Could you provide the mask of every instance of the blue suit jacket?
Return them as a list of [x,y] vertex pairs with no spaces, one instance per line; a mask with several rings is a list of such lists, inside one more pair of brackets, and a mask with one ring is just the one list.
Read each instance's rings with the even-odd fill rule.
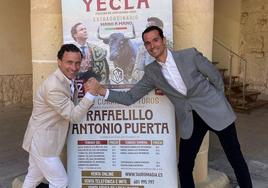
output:
[[236,117],[231,107],[224,94],[224,84],[221,76],[219,72],[210,61],[194,48],[177,51],[172,51],[172,54],[182,78],[187,88],[187,97],[180,93],[170,85],[164,77],[161,70],[161,66],[155,61],[145,67],[145,72],[143,78],[128,91],[127,92],[117,91],[111,91],[107,100],[122,104],[129,105],[134,103],[150,91],[155,88],[161,89],[173,104],[175,108],[177,121],[179,124],[179,129],[180,135],[183,139],[187,139],[191,137],[193,130],[193,119],[192,110],[195,110],[210,127],[215,130],[221,130],[225,128],[235,121]]

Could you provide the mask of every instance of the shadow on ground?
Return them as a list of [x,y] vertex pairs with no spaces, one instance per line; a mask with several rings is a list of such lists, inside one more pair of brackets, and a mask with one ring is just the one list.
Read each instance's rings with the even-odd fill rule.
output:
[[[21,147],[23,137],[31,111],[31,107],[8,107],[0,109],[0,184],[0,188],[11,188],[11,184],[14,178],[26,173],[28,164],[28,155]],[[253,180],[254,188],[268,188],[268,113],[268,106],[263,107],[248,114],[237,113],[238,117],[236,126],[242,150],[250,168],[251,174]],[[231,168],[224,154],[217,138],[212,133],[210,136],[209,163],[209,168],[211,168],[225,173],[230,179],[233,186],[237,185],[236,184],[235,178]]]
[[[268,105],[253,111],[249,114],[237,113],[238,118],[236,122],[236,126],[238,135],[240,141],[241,149],[243,153],[248,164],[252,179],[254,188],[268,188]],[[237,185],[236,179],[233,172],[231,167],[221,147],[217,137],[212,133],[210,135],[209,161],[209,168],[211,168],[225,173],[229,178],[233,186]]]

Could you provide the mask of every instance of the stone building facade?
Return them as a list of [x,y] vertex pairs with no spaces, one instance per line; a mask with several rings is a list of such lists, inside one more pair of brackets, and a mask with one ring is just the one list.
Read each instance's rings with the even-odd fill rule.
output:
[[21,1],[17,0],[13,1],[3,0],[0,3],[0,21],[1,25],[0,30],[0,103],[1,107],[6,106],[14,105],[19,106],[28,105],[32,105],[32,74],[31,51],[30,17],[30,0],[25,0]]
[[241,12],[240,47],[240,53],[248,62],[247,70],[246,74],[247,80],[251,87],[258,90],[263,94],[268,95],[268,0],[242,0],[241,5]]
[[32,74],[28,74],[22,75],[23,74],[18,74],[16,75],[1,75],[0,78],[0,105],[2,106],[6,106],[15,105],[24,106],[24,105],[28,106],[32,105]]
[[[228,47],[247,59],[248,63],[247,70],[247,81],[251,83],[253,88],[261,90],[264,94],[268,95],[268,72],[267,51],[268,27],[268,0],[204,0],[200,1],[192,0],[173,0],[174,38],[175,49],[185,48],[195,46],[201,51],[210,59],[222,56],[222,65],[227,64],[225,60],[225,52],[215,49],[213,45],[213,39],[215,36],[225,43]],[[5,27],[0,27],[0,105],[4,106],[11,105],[31,105],[32,101],[32,95],[43,79],[57,67],[56,54],[59,47],[62,43],[61,0],[52,0],[46,1],[32,0],[14,1],[4,0],[0,2],[0,21],[5,23]],[[206,136],[196,160],[194,175],[196,182],[202,182],[207,180],[208,170],[207,168],[209,136]],[[233,68],[237,75],[243,76],[241,66],[238,62]]]
[[[268,69],[267,48],[268,32],[268,2],[265,0],[225,0],[227,1],[214,0],[214,38],[218,39],[224,43],[227,47],[240,55],[248,61],[246,73],[246,80],[250,85],[249,87],[260,91],[264,96],[268,95]],[[0,27],[0,50],[1,59],[0,64],[0,104],[5,106],[10,105],[31,105],[32,101],[32,88],[33,83],[32,74],[33,67],[31,57],[30,17],[30,1],[9,1],[5,0],[0,3],[1,7],[0,16],[1,23],[5,23],[5,27]],[[216,45],[213,45],[213,59],[220,60],[222,67],[228,68],[228,53],[218,50]],[[242,63],[237,63],[233,67],[233,73],[241,77],[244,76]],[[180,32],[180,28],[176,25],[174,28]],[[189,36],[175,36],[173,37],[184,38]],[[184,19],[181,23],[181,25],[185,23],[188,21]],[[196,40],[193,39],[187,40],[190,43]],[[189,21],[194,21],[198,24],[196,20],[188,20]],[[179,42],[177,47],[181,48]],[[238,62],[240,60],[234,60]]]

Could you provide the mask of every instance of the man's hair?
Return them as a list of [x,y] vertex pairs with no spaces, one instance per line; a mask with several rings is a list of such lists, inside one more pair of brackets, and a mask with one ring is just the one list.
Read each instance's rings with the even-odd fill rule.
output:
[[165,27],[164,26],[163,21],[160,19],[156,17],[149,17],[148,19],[147,17],[147,22],[154,22],[155,24],[155,26],[157,26],[161,28]]
[[57,57],[58,59],[62,60],[63,56],[65,52],[79,52],[81,56],[82,59],[83,57],[82,53],[78,47],[73,44],[63,44],[58,52]]
[[76,39],[74,35],[77,33],[77,27],[80,25],[82,25],[82,23],[76,23],[73,27],[72,25],[71,32],[72,37],[76,42]]
[[157,30],[159,34],[159,35],[163,40],[164,37],[162,29],[156,26],[151,26],[147,27],[143,32],[142,35],[142,39],[144,42],[144,34],[145,34],[154,30]]

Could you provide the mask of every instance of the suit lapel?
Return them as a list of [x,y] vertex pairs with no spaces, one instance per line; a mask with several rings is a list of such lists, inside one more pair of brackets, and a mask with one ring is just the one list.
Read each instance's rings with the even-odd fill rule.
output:
[[179,55],[180,54],[173,51],[171,51],[173,57],[179,72],[181,75],[181,77],[187,89],[187,93],[188,93],[189,85],[187,81],[187,77],[186,79],[187,75],[184,73],[186,73],[183,68],[183,65],[180,60],[182,57]]
[[170,85],[164,76],[161,70],[161,65],[159,65],[155,60],[154,62],[155,66],[153,66],[153,70],[152,71],[156,76],[158,84],[162,86],[164,88],[170,92],[174,93],[172,94],[175,95],[184,96],[184,95],[177,91],[174,87]]
[[72,98],[71,97],[71,96],[70,82],[69,81],[60,70],[61,69],[57,69],[55,72],[56,77],[58,78],[63,85],[61,86],[57,86],[59,87],[63,87],[62,89],[66,92],[68,93],[68,97]]

